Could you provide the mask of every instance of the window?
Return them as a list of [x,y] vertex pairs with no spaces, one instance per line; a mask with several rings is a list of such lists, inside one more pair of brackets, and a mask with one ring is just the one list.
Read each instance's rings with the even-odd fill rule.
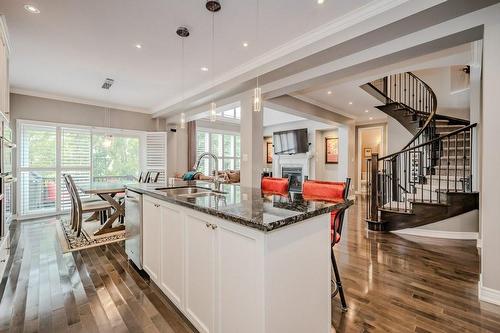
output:
[[[69,172],[78,186],[100,181],[133,180],[138,176],[141,166],[141,133],[121,131],[111,136],[107,133],[99,132],[93,132],[92,128],[66,126],[24,121],[18,121],[19,162],[18,175],[19,179],[18,204],[18,213],[20,217],[32,215],[45,215],[58,213],[70,209],[70,198],[62,175]],[[80,193],[81,197],[85,198],[84,194]]]
[[233,120],[234,123],[236,121],[234,120],[239,120],[241,117],[241,111],[240,107],[235,107],[237,108],[232,108],[227,110],[221,111],[217,111],[216,113],[217,117],[223,118],[222,119],[222,120],[226,119],[227,120]]
[[[197,151],[197,158],[204,152],[210,152],[216,155],[220,161],[218,166],[219,170],[240,170],[240,138],[239,134],[231,133],[227,132],[221,133],[203,129],[197,131],[196,139]],[[213,160],[203,159],[200,164],[199,171],[205,174],[209,174],[210,171],[214,169]]]
[[23,125],[21,128],[21,136],[19,153],[20,157],[19,184],[21,192],[19,203],[21,215],[30,214],[41,214],[55,212],[56,208],[57,187],[56,184],[56,152],[57,130],[55,126]]
[[[61,197],[60,195],[61,210],[70,209],[71,199],[62,175],[68,173],[72,175],[73,179],[77,185],[86,185],[90,184],[91,166],[91,151],[90,147],[91,143],[91,133],[89,129],[69,128],[64,127],[60,129],[61,144],[60,173],[60,187]],[[87,197],[85,195],[81,194],[82,199]]]
[[93,134],[92,144],[93,182],[106,182],[120,180],[132,181],[138,177],[140,168],[139,137],[113,136],[102,134]]

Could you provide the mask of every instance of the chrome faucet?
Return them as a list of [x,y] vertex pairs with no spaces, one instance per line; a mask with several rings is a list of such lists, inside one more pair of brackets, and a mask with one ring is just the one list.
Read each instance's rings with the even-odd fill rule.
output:
[[218,157],[214,154],[209,152],[205,152],[200,155],[195,165],[194,166],[194,172],[195,170],[196,172],[199,167],[200,163],[203,158],[208,156],[213,158],[215,162],[215,170],[214,183],[215,189],[216,191],[220,191],[221,181],[219,177],[218,162]]

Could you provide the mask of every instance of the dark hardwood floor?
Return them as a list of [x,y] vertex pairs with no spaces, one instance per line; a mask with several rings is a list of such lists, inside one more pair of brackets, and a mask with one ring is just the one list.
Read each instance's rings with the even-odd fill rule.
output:
[[[477,284],[479,276],[479,256],[474,241],[443,240],[367,232],[363,218],[362,201],[350,208],[341,242],[336,246],[335,250],[346,293],[349,309],[347,313],[340,312],[338,297],[332,300],[332,332],[500,332],[500,308],[477,301]],[[14,238],[10,263],[0,286],[3,295],[0,305],[0,332],[193,332],[192,328],[178,313],[157,288],[128,264],[122,245],[114,244],[63,255],[58,243],[54,226],[43,220],[16,224],[13,228]]]

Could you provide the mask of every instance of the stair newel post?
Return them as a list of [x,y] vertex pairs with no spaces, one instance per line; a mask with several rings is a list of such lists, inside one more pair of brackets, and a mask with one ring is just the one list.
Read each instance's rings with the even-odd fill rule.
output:
[[378,192],[379,194],[378,187],[378,166],[379,162],[378,157],[378,153],[372,153],[371,160],[371,170],[369,170],[371,177],[371,184],[370,209],[371,216],[370,217],[371,221],[378,222]]

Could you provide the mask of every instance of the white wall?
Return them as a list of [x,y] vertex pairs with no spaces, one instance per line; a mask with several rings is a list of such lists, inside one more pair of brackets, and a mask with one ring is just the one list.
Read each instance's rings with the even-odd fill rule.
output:
[[315,178],[319,180],[330,181],[339,181],[339,165],[346,158],[345,151],[343,155],[340,148],[341,143],[340,138],[339,141],[339,164],[326,164],[325,161],[326,156],[325,155],[325,138],[339,138],[339,134],[339,129],[333,129],[331,130],[316,130],[316,136],[315,163],[316,161],[315,170]]
[[[454,93],[453,94],[451,69],[456,70],[455,68],[449,67],[440,67],[436,68],[416,71],[413,72],[416,75],[432,88],[431,89],[435,92],[437,100],[437,113],[463,119],[470,119],[469,103],[470,99],[470,93],[469,89]],[[457,65],[467,65],[465,64],[454,64]]]
[[[310,172],[309,179],[317,179],[315,164],[316,165],[317,152],[316,145],[317,140],[316,137],[316,133],[318,130],[333,129],[331,125],[310,120],[299,121],[286,123],[278,125],[264,127],[263,132],[263,137],[271,137],[274,132],[290,130],[296,129],[307,128],[308,130],[308,140],[310,144],[309,149],[309,154],[313,155],[313,158],[311,160],[311,165],[309,166]],[[263,161],[262,163],[263,167],[270,167],[265,160],[265,146],[264,148],[263,157]]]
[[399,151],[412,139],[413,135],[396,120],[391,117],[387,117],[387,154],[391,154]]
[[500,102],[500,82],[499,78],[500,68],[500,45],[499,41],[500,31],[500,6],[497,5],[491,12],[492,20],[484,25],[483,54],[483,87],[482,96],[483,106],[482,133],[482,148],[480,209],[481,213],[480,219],[482,235],[481,264],[481,282],[479,292],[480,299],[500,304],[500,267],[498,259],[500,252],[500,223],[498,223],[498,207],[500,200],[500,177],[498,171],[500,164],[500,154],[498,150],[498,142],[500,142],[500,131],[498,127],[500,120],[499,106]]

